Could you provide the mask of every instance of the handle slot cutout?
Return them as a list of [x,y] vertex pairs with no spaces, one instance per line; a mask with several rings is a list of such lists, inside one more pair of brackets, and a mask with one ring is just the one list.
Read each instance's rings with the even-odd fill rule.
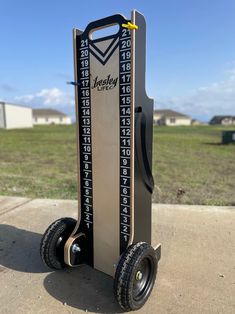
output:
[[110,36],[117,34],[119,32],[120,28],[119,24],[115,23],[113,24],[107,25],[99,27],[100,28],[93,29],[89,32],[89,36],[90,40],[94,40]]

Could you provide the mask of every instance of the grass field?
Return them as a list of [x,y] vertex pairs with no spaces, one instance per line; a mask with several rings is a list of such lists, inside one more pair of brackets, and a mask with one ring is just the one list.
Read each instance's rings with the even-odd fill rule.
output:
[[[207,126],[196,126],[192,127],[154,127],[154,149],[153,170],[155,181],[154,201],[162,203],[172,203],[218,205],[235,205],[235,145],[220,145],[222,130],[235,128],[227,128]],[[40,198],[75,199],[77,194],[76,171],[76,138],[74,126],[43,126],[35,127],[31,130],[0,130],[0,195],[26,196],[33,198]]]

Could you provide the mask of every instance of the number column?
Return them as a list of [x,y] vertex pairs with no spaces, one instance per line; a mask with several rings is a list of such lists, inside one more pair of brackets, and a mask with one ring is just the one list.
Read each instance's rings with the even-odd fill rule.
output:
[[[88,245],[90,246],[89,255],[93,255],[93,215],[92,182],[92,157],[91,134],[91,113],[90,90],[90,75],[89,54],[88,39],[81,39],[79,50],[79,62],[78,66],[79,72],[79,80],[80,84],[79,91],[78,96],[79,94],[79,121],[80,137],[79,141],[80,149],[80,175],[81,197],[81,221],[80,225],[81,231],[85,233],[88,241]],[[92,256],[88,256],[92,264]]]
[[120,148],[120,255],[125,250],[128,244],[130,236],[130,223],[131,219],[130,215],[131,191],[131,35],[130,30],[126,29],[122,29],[122,34],[120,38],[119,50],[120,64],[120,73],[119,71],[120,79]]

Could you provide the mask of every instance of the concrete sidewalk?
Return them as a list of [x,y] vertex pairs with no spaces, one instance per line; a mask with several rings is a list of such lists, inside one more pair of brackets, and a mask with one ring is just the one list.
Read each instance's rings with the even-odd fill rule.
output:
[[[155,205],[153,207],[153,244],[162,243],[162,258],[159,264],[158,279],[150,298],[144,307],[135,313],[177,313],[181,314],[216,313],[224,314],[235,313],[235,207],[182,206],[178,205]],[[77,218],[77,201],[47,200],[5,197],[0,197],[0,313],[37,313],[81,313],[85,311],[96,313],[122,313],[114,299],[112,291],[112,279],[105,275],[86,266],[74,269],[68,269],[64,271],[52,272],[43,265],[39,256],[39,245],[42,234],[51,222],[60,217],[69,216]]]

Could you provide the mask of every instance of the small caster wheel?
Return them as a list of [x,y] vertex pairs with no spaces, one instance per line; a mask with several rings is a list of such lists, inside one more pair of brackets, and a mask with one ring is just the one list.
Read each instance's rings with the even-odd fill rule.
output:
[[47,229],[44,234],[41,240],[40,248],[40,252],[41,258],[45,265],[53,269],[62,269],[66,267],[66,265],[64,262],[64,245],[74,229],[76,224],[76,220],[72,218],[61,218],[52,223]]
[[114,294],[119,304],[125,311],[136,310],[142,307],[145,303],[150,295],[155,282],[157,271],[158,262],[156,256],[154,249],[148,244],[144,242],[139,242],[128,247],[121,257],[116,270],[114,282]]

